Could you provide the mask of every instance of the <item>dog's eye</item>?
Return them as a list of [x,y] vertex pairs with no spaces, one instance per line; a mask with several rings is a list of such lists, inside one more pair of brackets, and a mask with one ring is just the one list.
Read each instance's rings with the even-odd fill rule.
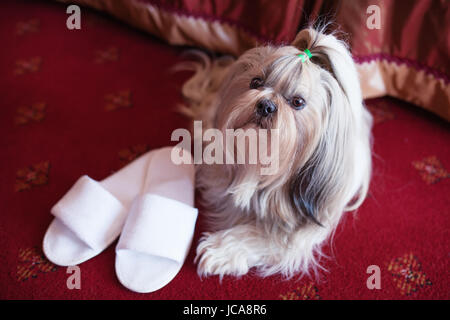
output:
[[306,105],[306,101],[301,97],[300,97],[297,96],[292,98],[291,103],[292,107],[296,110],[299,110],[303,109]]
[[263,80],[260,78],[258,77],[256,77],[252,79],[250,83],[250,88],[252,89],[256,89],[262,86],[263,84]]

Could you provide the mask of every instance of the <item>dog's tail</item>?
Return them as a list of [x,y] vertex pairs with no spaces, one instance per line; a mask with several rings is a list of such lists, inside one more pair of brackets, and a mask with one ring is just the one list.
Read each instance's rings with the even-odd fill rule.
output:
[[194,59],[180,63],[174,67],[174,71],[193,71],[194,75],[188,80],[184,84],[182,88],[182,94],[186,101],[185,105],[180,106],[180,112],[193,119],[203,119],[206,111],[210,108],[216,93],[220,87],[227,73],[228,67],[235,61],[235,57],[227,56],[212,58],[205,53],[199,50],[191,50],[185,53]]

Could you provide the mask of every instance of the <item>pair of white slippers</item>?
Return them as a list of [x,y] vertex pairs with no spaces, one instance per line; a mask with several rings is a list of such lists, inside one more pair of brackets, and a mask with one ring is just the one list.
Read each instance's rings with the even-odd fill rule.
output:
[[171,159],[171,153],[188,152],[178,148],[167,147],[148,152],[108,178],[100,182],[95,181],[87,176],[81,177],[75,184],[51,210],[55,218],[50,225],[43,240],[43,251],[50,261],[61,266],[70,266],[77,265],[92,258],[102,252],[120,235],[116,250],[115,270],[119,281],[130,290],[143,293],[156,291],[164,286],[174,278],[182,267],[192,242],[198,211],[194,207],[194,165],[183,164],[175,165]]

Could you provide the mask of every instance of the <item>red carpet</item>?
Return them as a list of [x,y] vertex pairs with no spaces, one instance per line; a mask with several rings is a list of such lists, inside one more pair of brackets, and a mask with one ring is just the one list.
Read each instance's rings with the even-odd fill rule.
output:
[[[374,170],[370,196],[356,215],[349,214],[338,230],[333,247],[327,246],[324,251],[332,258],[323,262],[329,272],[322,272],[319,280],[306,278],[299,280],[282,281],[278,276],[262,279],[250,274],[240,279],[226,277],[221,284],[217,276],[199,280],[193,260],[193,248],[180,274],[163,289],[151,294],[136,294],[122,287],[116,278],[114,268],[114,245],[101,255],[81,265],[81,290],[69,290],[66,285],[68,275],[65,268],[54,266],[43,258],[40,246],[45,231],[52,219],[49,210],[81,175],[86,174],[95,179],[103,179],[145,150],[170,144],[170,134],[174,129],[188,126],[187,120],[173,111],[181,100],[180,87],[189,74],[170,74],[169,69],[180,60],[181,48],[175,48],[122,24],[86,9],[82,9],[82,31],[70,31],[65,28],[66,19],[65,6],[51,2],[2,1],[0,13],[0,38],[2,45],[0,52],[0,201],[1,205],[0,242],[0,298],[53,299],[436,299],[449,299],[449,255],[450,133],[448,123],[414,106],[388,98],[366,101],[377,120],[374,129]],[[371,265],[379,265],[381,272],[381,290],[368,290],[366,268]],[[201,218],[196,231],[195,246],[202,228]]]

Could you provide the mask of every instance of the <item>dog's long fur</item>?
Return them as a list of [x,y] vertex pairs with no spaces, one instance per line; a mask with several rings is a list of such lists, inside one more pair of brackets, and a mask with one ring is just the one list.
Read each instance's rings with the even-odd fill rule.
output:
[[[200,275],[244,275],[254,266],[262,277],[281,272],[286,278],[298,273],[305,274],[320,267],[321,247],[325,240],[332,235],[345,211],[355,210],[363,202],[368,191],[371,169],[371,154],[370,133],[372,118],[363,105],[359,81],[353,60],[345,44],[334,36],[312,28],[301,31],[290,46],[266,46],[250,49],[237,59],[225,58],[211,60],[204,54],[199,54],[202,62],[183,65],[197,72],[183,87],[183,93],[189,104],[183,111],[196,120],[203,120],[204,127],[221,129],[259,127],[280,129],[279,168],[276,174],[263,176],[254,167],[247,165],[198,165],[196,175],[197,185],[210,227],[210,231],[203,235],[197,248],[198,271]],[[256,121],[255,106],[263,98],[272,100],[279,108],[271,118]],[[294,110],[286,99],[294,95],[301,95],[308,105],[302,110]],[[264,87],[250,90],[249,84],[256,75],[264,80]],[[307,48],[313,57],[304,63],[298,56]]]

